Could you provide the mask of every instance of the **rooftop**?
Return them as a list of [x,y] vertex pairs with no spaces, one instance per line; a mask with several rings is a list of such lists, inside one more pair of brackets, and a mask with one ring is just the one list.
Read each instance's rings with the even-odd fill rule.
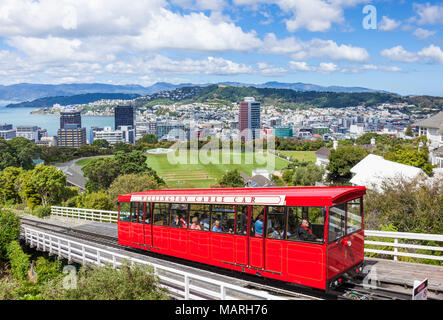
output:
[[433,116],[423,120],[419,121],[413,124],[416,126],[428,128],[434,128],[439,129],[440,127],[440,131],[443,132],[442,128],[443,122],[443,111],[442,111],[437,114]]

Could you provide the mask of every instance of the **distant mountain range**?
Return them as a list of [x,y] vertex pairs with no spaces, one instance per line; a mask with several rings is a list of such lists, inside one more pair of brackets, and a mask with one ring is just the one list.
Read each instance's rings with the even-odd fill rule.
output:
[[[116,85],[96,83],[86,84],[61,84],[57,85],[43,84],[34,84],[24,83],[4,86],[0,84],[0,100],[20,102],[33,100],[41,98],[79,95],[93,93],[108,93],[131,94],[148,95],[160,92],[173,90],[178,88],[194,86],[206,87],[213,84],[194,84],[188,83],[174,84],[163,82],[158,82],[150,86],[146,87],[138,85]],[[297,91],[340,92],[350,93],[353,92],[384,92],[360,87],[352,87],[330,86],[328,87],[302,83],[291,83],[269,82],[261,84],[251,84],[235,82],[221,82],[220,84],[225,84],[230,86],[239,87],[273,88],[276,89],[289,89]]]

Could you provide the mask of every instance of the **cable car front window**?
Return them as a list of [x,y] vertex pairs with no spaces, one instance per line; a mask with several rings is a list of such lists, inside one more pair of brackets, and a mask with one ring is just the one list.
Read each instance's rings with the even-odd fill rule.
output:
[[346,204],[341,204],[329,208],[329,216],[328,237],[328,241],[331,243],[344,236],[345,232],[346,212]]
[[130,203],[128,202],[120,202],[119,205],[119,221],[124,222],[129,222],[131,217],[130,208]]

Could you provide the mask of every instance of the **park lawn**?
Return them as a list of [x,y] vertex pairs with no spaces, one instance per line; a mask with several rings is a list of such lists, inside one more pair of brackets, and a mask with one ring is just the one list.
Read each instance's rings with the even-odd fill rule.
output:
[[92,161],[96,159],[100,159],[97,157],[93,157],[95,158],[88,158],[80,160],[76,162],[77,165],[82,167],[88,164]]
[[305,161],[316,162],[316,158],[315,151],[284,151],[276,150],[277,153],[280,153],[290,157],[294,160]]
[[[168,187],[181,189],[186,188],[208,188],[216,182],[227,170],[237,169],[241,172],[251,175],[253,170],[261,168],[266,168],[266,164],[261,164],[252,157],[252,153],[241,153],[241,159],[240,163],[233,164],[233,155],[239,155],[238,153],[230,152],[230,161],[224,161],[229,163],[223,163],[219,154],[219,163],[215,164],[210,162],[206,163],[203,159],[198,159],[197,163],[190,163],[190,158],[191,154],[196,155],[196,151],[185,151],[187,159],[186,164],[176,163],[171,163],[166,154],[155,155],[151,154],[147,154],[147,160],[148,166],[155,170],[167,183]],[[271,155],[275,162],[275,167],[271,170],[281,170],[287,166],[288,162],[277,157]]]

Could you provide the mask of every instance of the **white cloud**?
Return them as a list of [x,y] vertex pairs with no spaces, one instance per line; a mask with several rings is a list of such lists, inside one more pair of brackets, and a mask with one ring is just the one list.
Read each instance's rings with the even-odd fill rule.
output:
[[371,64],[360,65],[354,66],[348,66],[340,67],[336,64],[329,62],[330,63],[322,62],[317,66],[309,65],[305,62],[295,61],[290,61],[288,65],[293,71],[300,72],[304,72],[311,71],[324,74],[327,74],[335,72],[348,73],[361,73],[367,71],[376,71],[399,72],[403,70],[394,66],[378,66]]
[[382,56],[389,59],[390,60],[394,61],[407,62],[413,62],[417,61],[417,57],[414,53],[406,51],[402,46],[396,46],[390,49],[384,49],[381,53]]
[[424,4],[420,4],[414,3],[414,8],[419,17],[419,18],[413,19],[417,21],[417,23],[422,25],[425,24],[437,24],[442,23],[443,19],[443,4],[436,5],[432,5],[428,3]]
[[304,42],[292,37],[286,38],[281,40],[276,38],[275,34],[271,33],[272,34],[267,34],[264,40],[263,52],[288,55],[297,60],[303,60],[311,58],[325,58],[333,60],[344,60],[358,62],[362,62],[369,59],[369,54],[366,49],[349,45],[338,44],[331,40],[314,39],[309,41]]
[[422,40],[426,39],[431,36],[435,34],[436,32],[437,31],[432,31],[421,28],[417,28],[413,33],[416,37]]
[[397,46],[390,49],[386,49],[381,52],[381,55],[393,61],[408,62],[418,62],[436,64],[443,64],[443,52],[440,47],[433,45],[424,48],[418,52],[410,52],[406,50],[401,46]]
[[267,76],[280,75],[287,73],[287,70],[284,68],[275,66],[266,62],[259,62],[257,65],[259,74]]
[[344,15],[344,8],[354,6],[357,4],[369,2],[369,0],[234,0],[233,2],[238,5],[248,5],[257,11],[259,4],[275,4],[279,6],[281,10],[290,15],[290,18],[285,20],[287,31],[293,32],[302,29],[314,32],[320,31],[321,32],[329,30],[333,24],[340,24],[345,22]]
[[400,22],[393,19],[388,18],[387,16],[383,16],[381,21],[379,24],[379,29],[383,31],[391,31],[395,29],[401,24]]
[[295,71],[310,71],[314,70],[314,68],[310,66],[305,62],[295,61],[290,61],[289,64],[290,68]]
[[183,16],[164,9],[162,9],[160,13],[142,30],[139,36],[133,37],[134,41],[133,44],[136,48],[149,50],[166,49],[181,49],[197,51],[201,50],[206,51],[214,51],[231,50],[246,51],[257,47],[261,45],[261,41],[257,37],[255,32],[244,33],[241,28],[232,23],[222,22],[215,22],[209,17],[201,13],[193,13]]

